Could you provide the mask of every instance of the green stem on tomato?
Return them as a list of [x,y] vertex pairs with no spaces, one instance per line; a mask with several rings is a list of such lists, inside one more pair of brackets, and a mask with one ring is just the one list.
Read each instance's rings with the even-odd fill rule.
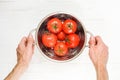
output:
[[72,23],[69,23],[68,26],[71,30],[72,28]]
[[57,23],[54,23],[53,26],[53,27],[56,31],[57,27]]
[[62,54],[63,51],[64,50],[60,48],[60,45],[59,48],[57,51],[58,53]]
[[69,39],[67,38],[64,40],[70,44],[71,43]]

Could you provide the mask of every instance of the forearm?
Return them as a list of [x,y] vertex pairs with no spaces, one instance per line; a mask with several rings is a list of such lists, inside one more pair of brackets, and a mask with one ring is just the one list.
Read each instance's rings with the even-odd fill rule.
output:
[[108,75],[107,68],[104,66],[100,66],[96,68],[97,80],[108,80]]
[[6,80],[19,80],[20,76],[24,73],[28,66],[23,64],[24,63],[19,63],[17,64],[16,64],[14,68],[5,79]]

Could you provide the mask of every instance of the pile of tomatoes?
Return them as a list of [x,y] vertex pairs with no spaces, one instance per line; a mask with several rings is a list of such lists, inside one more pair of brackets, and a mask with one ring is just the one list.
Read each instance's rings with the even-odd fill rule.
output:
[[80,41],[80,37],[75,33],[77,29],[77,24],[74,20],[70,19],[64,20],[66,21],[61,21],[61,20],[57,18],[54,18],[50,19],[47,23],[47,27],[48,31],[45,31],[42,35],[42,42],[44,46],[50,48],[54,50],[54,54],[58,56],[66,56],[68,53],[70,48],[71,49],[75,48],[79,45]]

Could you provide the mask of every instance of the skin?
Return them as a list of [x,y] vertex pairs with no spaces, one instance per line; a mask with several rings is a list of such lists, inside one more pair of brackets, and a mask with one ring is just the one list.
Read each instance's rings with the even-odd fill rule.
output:
[[108,48],[104,43],[101,38],[102,37],[97,36],[95,37],[91,37],[89,43],[90,46],[88,47],[90,47],[89,52],[89,54],[90,58],[94,65],[96,72],[97,76],[97,80],[108,80],[108,74],[106,66],[108,59]]
[[[108,48],[104,43],[101,38],[102,37],[97,36],[95,37],[91,37],[89,43],[89,55],[91,60],[94,65],[96,72],[97,76],[97,80],[108,80],[108,75],[106,66],[108,58]],[[30,35],[27,37],[22,38],[22,39],[18,46],[17,51],[17,63],[13,69],[5,79],[6,80],[19,80],[20,77],[25,71],[28,67],[30,62],[31,61],[34,50],[34,46],[33,45],[34,41],[32,35]]]
[[29,65],[30,61],[31,61],[34,50],[34,44],[33,46],[34,41],[32,35],[27,36],[29,37],[23,37],[18,46],[16,50],[17,52],[17,63],[13,69],[9,74],[4,80],[19,80],[20,76],[25,72]]

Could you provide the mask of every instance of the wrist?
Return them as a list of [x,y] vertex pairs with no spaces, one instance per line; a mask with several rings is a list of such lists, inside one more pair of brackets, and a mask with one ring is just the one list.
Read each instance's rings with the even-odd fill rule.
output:
[[97,64],[99,65],[95,66],[96,71],[106,70],[106,65],[102,64]]
[[27,66],[30,64],[22,62],[19,62],[15,65],[18,66],[25,68],[25,69],[29,67]]
[[98,65],[96,68],[97,80],[108,80],[108,74],[106,65]]
[[27,70],[28,66],[28,65],[24,63],[18,62],[15,66],[11,72],[5,79],[6,80],[18,80],[23,73]]
[[29,65],[29,61],[25,60],[21,58],[21,60],[20,58],[17,62],[17,65],[19,65],[27,67]]

